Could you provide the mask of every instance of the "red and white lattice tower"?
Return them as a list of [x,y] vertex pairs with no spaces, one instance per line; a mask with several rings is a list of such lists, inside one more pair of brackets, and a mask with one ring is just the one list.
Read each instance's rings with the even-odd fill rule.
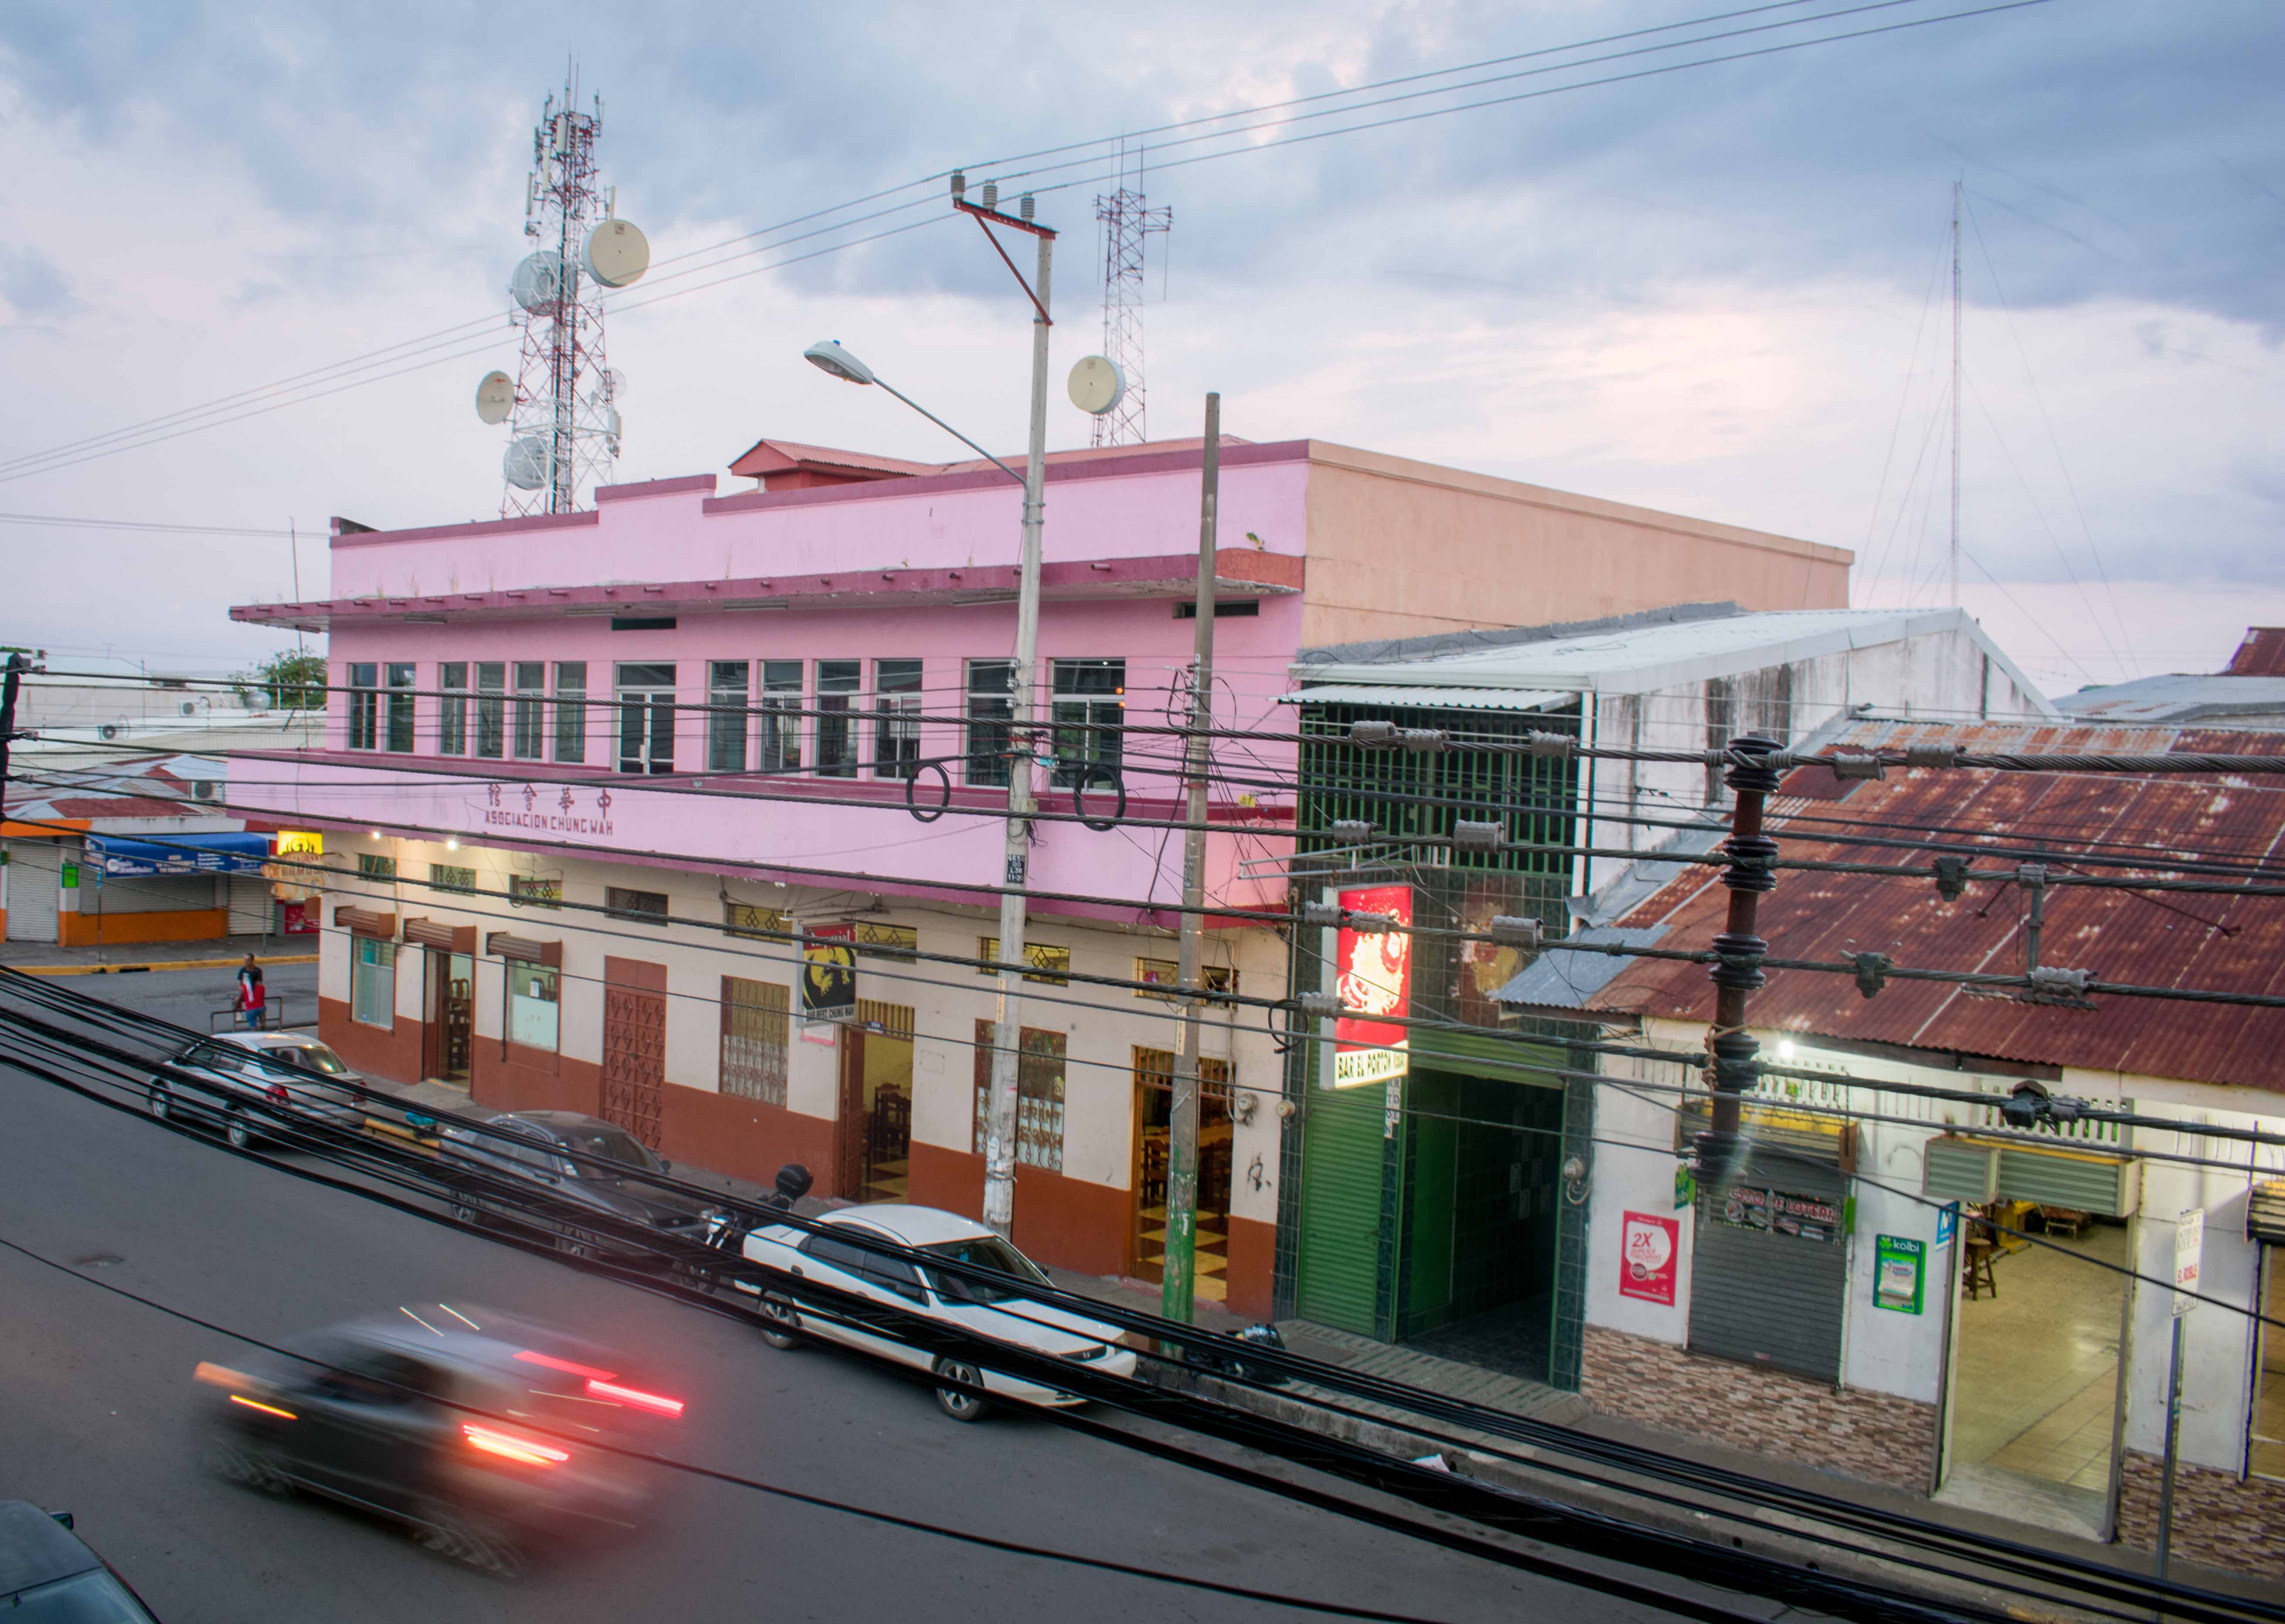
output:
[[1147,440],[1142,311],[1146,239],[1150,234],[1167,232],[1171,227],[1171,208],[1149,208],[1142,190],[1142,157],[1137,153],[1133,185],[1127,184],[1127,156],[1122,147],[1119,158],[1118,186],[1111,193],[1095,198],[1095,212],[1104,229],[1103,354],[1118,366],[1126,383],[1125,394],[1115,406],[1095,418],[1090,443],[1098,446],[1138,443]]
[[573,511],[598,482],[609,483],[620,450],[620,419],[616,402],[624,381],[606,365],[602,295],[634,279],[603,263],[610,279],[600,275],[590,237],[605,225],[641,246],[640,234],[616,219],[610,196],[598,184],[595,148],[603,119],[600,96],[586,112],[575,108],[576,84],[569,81],[561,97],[550,95],[534,134],[534,169],[528,182],[525,234],[538,245],[517,267],[510,284],[511,318],[522,333],[504,471],[503,516]]

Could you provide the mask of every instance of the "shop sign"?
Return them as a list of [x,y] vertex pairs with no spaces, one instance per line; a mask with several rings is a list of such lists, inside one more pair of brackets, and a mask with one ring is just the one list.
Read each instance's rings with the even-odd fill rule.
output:
[[518,787],[491,781],[486,785],[487,802],[482,820],[484,827],[598,839],[609,839],[615,832],[610,810],[614,798],[607,787],[594,795],[592,812],[569,785],[561,786],[552,796],[539,785],[528,781]]
[[281,934],[290,935],[314,934],[318,930],[318,918],[305,901],[296,900],[281,903]]
[[2175,1233],[2174,1292],[2172,1299],[2172,1314],[2178,1318],[2194,1310],[2201,1282],[2203,1239],[2205,1214],[2203,1208],[2185,1210],[2178,1218]]
[[77,890],[80,883],[80,867],[76,863],[67,861],[60,866],[59,886],[65,890]]
[[1335,1020],[1332,1087],[1358,1086],[1404,1077],[1409,1070],[1409,1029],[1389,1018],[1408,1016],[1412,982],[1412,890],[1409,885],[1398,884],[1345,890],[1338,893],[1339,905],[1345,910],[1388,915],[1401,929],[1395,930],[1361,932],[1345,926],[1337,933],[1336,992],[1346,1014]]
[[1938,1212],[1934,1250],[1940,1252],[1952,1244],[1956,1235],[1959,1204],[1957,1201],[1945,1204]]
[[1619,1290],[1621,1296],[1671,1306],[1676,1301],[1679,1225],[1675,1219],[1626,1211],[1622,1220]]
[[324,855],[324,838],[321,831],[280,830],[276,836],[275,851],[277,855]]
[[855,955],[855,925],[849,922],[805,927],[802,932],[805,969],[802,985],[802,1014],[806,1021],[818,1023],[853,1020],[856,1004]]
[[1876,1236],[1873,1302],[1877,1308],[1913,1314],[1922,1313],[1927,1244],[1917,1239],[1882,1235]]
[[1729,1189],[1716,1215],[1721,1221],[1734,1227],[1776,1233],[1818,1243],[1832,1242],[1840,1229],[1841,1215],[1837,1203],[1829,1197],[1800,1195],[1756,1186],[1739,1185]]

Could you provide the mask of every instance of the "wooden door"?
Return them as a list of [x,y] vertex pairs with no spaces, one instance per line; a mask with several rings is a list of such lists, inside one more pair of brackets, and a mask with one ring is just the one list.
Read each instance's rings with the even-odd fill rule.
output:
[[665,970],[663,965],[607,958],[600,1116],[626,1129],[648,1147],[656,1149],[661,1139],[665,1025]]
[[864,1096],[866,1034],[863,1027],[852,1022],[843,1024],[838,1031],[840,1069],[835,1136],[835,1181],[832,1193],[851,1200],[861,1199],[864,1182],[864,1167],[868,1121]]

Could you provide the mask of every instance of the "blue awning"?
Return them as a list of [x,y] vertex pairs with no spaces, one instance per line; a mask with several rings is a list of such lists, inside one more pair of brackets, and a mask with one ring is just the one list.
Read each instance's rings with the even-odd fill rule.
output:
[[271,836],[257,833],[229,832],[171,836],[154,841],[90,835],[86,843],[88,862],[102,875],[115,877],[223,873],[258,873],[271,859]]

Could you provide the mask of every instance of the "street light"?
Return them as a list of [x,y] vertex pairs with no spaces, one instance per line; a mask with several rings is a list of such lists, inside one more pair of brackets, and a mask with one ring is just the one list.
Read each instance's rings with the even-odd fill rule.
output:
[[881,378],[869,366],[844,349],[837,341],[820,341],[803,351],[805,358],[829,375],[858,385],[876,385],[966,445],[1020,483],[1029,485],[1025,476]]
[[1038,245],[1035,280],[1028,285],[1015,272],[1034,310],[1027,471],[1017,472],[892,386],[833,340],[813,344],[803,353],[814,366],[844,381],[881,387],[1024,486],[1017,638],[1010,677],[1009,788],[1001,906],[995,1033],[986,1105],[984,1220],[996,1234],[1011,1237],[1017,1145],[1022,974],[1027,966],[1025,942],[1030,823],[1034,811],[1033,757],[1042,544],[1046,413],[1050,319],[1048,316],[1053,231],[1033,220],[1028,195],[1017,217],[968,204],[955,191],[954,208],[976,217],[1012,273],[1016,267],[990,230],[993,224],[1033,236]]

